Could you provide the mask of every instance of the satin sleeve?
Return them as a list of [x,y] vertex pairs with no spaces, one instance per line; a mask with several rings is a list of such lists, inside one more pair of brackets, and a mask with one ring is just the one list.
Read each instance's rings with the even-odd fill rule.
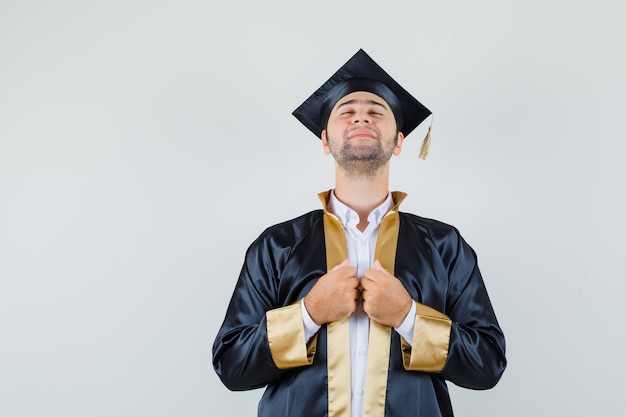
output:
[[300,304],[279,299],[277,287],[278,283],[276,254],[272,254],[273,247],[262,236],[254,242],[248,250],[241,272],[232,296],[222,325],[213,343],[213,365],[216,372],[226,387],[232,390],[246,390],[262,387],[282,376],[287,369],[310,364],[315,352],[315,335],[308,344],[305,342]]
[[441,370],[441,375],[459,386],[475,389],[488,389],[496,385],[505,369],[507,363],[505,355],[505,337],[499,325],[478,266],[476,254],[455,230],[454,238],[442,249],[442,256],[446,263],[449,279],[445,313],[451,319],[448,351],[445,364]]

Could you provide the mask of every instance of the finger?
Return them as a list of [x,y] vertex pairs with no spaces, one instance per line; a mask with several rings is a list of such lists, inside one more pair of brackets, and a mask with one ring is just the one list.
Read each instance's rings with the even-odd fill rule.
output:
[[357,271],[356,267],[349,265],[347,265],[342,267],[337,271],[336,271],[339,276],[343,278],[352,278],[356,279],[356,275]]
[[331,269],[331,273],[332,272],[336,271],[341,268],[349,265],[349,261],[350,260],[346,259],[339,264],[335,266]]
[[361,278],[359,283],[361,287],[366,288],[370,285],[371,285],[372,280],[368,278],[366,277],[368,276],[363,276],[365,277]]
[[360,285],[364,288],[366,289],[372,287],[376,282],[377,281],[370,276],[365,275],[360,281]]
[[353,292],[358,291],[358,283],[356,283],[350,280],[349,280],[342,282],[342,292],[348,294],[352,294]]
[[372,268],[373,269],[377,271],[382,273],[384,275],[391,275],[382,265],[378,260],[375,260],[375,261]]
[[384,276],[381,271],[372,268],[368,268],[364,273],[364,277],[362,278],[367,279],[373,281],[377,281],[381,279]]

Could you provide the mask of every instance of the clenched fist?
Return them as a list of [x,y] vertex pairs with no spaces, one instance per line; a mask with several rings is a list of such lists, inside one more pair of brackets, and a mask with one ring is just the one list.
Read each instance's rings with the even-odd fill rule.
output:
[[312,320],[318,325],[335,321],[348,317],[356,310],[358,304],[360,280],[355,276],[357,271],[354,266],[350,266],[347,259],[340,264],[331,269],[328,273],[322,276],[311,289],[304,299],[304,304]]
[[371,319],[376,320],[377,322],[397,328],[402,324],[411,307],[412,301],[411,297],[399,280],[384,269],[377,259],[372,267],[366,270],[360,283],[363,289],[361,294],[363,301],[363,309]]

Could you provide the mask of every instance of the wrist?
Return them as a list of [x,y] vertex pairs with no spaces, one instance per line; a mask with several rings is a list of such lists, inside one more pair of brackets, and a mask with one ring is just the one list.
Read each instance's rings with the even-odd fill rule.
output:
[[409,299],[407,303],[404,304],[404,308],[401,310],[403,313],[398,315],[398,317],[396,321],[393,325],[393,327],[397,329],[400,328],[407,318],[410,312],[413,305],[413,300]]
[[315,303],[311,301],[309,296],[307,294],[307,296],[303,298],[303,305],[312,321],[318,326],[320,326],[325,322],[323,322],[321,317],[318,315],[317,310],[315,307]]

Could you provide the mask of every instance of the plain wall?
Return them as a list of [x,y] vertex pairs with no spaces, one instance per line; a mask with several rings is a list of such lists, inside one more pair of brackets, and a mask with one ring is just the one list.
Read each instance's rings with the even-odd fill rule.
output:
[[478,253],[480,266],[507,340],[509,365],[499,385],[490,391],[478,392],[450,387],[457,416],[556,416],[623,415],[626,411],[623,351],[626,230],[624,191],[626,145],[622,122],[626,108],[624,2],[615,1],[328,1],[61,1],[0,1],[0,415],[9,417],[254,416],[260,392],[232,393],[222,386],[211,366],[211,347],[238,275],[246,248],[266,227],[320,207],[315,194],[333,186],[333,160],[322,153],[320,142],[291,116],[291,112],[357,50],[363,48],[434,113],[431,156],[426,162],[417,159],[425,125],[407,138],[402,155],[392,161],[391,188],[409,193],[402,210],[454,224]]

